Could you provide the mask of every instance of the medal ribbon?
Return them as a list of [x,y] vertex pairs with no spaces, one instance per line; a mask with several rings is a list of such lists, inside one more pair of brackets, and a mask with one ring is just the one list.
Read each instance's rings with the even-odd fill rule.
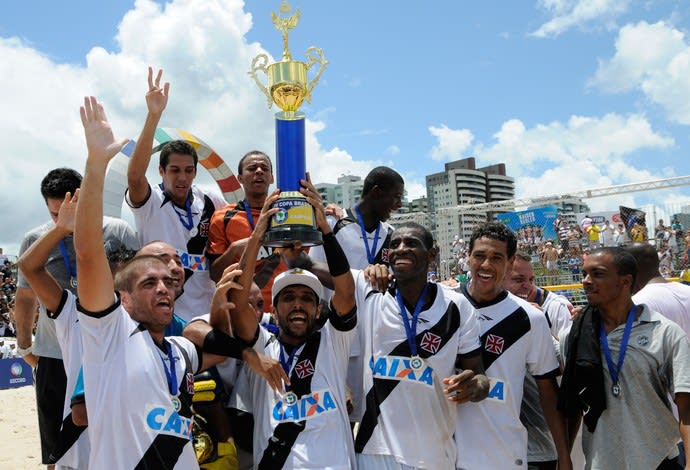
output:
[[611,351],[609,347],[607,336],[603,323],[600,326],[600,339],[606,361],[611,379],[614,385],[619,384],[619,374],[622,368],[633,323],[637,307],[634,303],[628,314],[620,348],[617,365],[614,365]]
[[[181,223],[187,230],[192,230],[193,226],[193,216],[191,208],[192,199],[189,194],[185,202],[185,209],[186,215],[183,219],[183,216],[177,209],[173,207],[173,209]],[[159,185],[162,191],[165,191],[162,183]]]
[[65,244],[64,239],[59,242],[60,249],[63,259],[65,266],[71,277],[75,279],[77,275],[76,266],[73,266],[69,258],[68,252]]
[[375,260],[381,225],[379,222],[375,231],[373,245],[370,250],[368,235],[366,231],[364,221],[358,205],[354,207],[354,211],[357,217],[359,227],[360,226],[362,237],[364,241],[367,257],[369,264],[373,264]]
[[407,316],[408,311],[405,306],[402,296],[398,288],[396,292],[396,298],[400,309],[401,315],[406,332],[408,344],[411,352],[411,357],[417,356],[416,334],[416,330],[418,318],[424,304],[428,288],[428,283],[425,283],[424,288],[415,306],[414,312],[412,313],[412,317],[409,323]]
[[179,387],[176,375],[176,369],[172,350],[172,346],[168,342],[164,340],[165,345],[167,354],[171,368],[167,365],[164,358],[159,353],[166,377],[168,384],[168,386],[171,396],[175,397],[178,395]]
[[[279,359],[282,367],[289,379],[291,374],[291,370],[294,363],[294,359],[298,352],[303,349],[303,345],[294,348],[290,354],[288,354],[283,344],[280,342],[280,350]],[[286,385],[286,390],[290,390],[290,386]]]
[[244,202],[244,208],[247,216],[248,222],[252,230],[254,230],[255,226],[251,209],[247,199],[245,199]]

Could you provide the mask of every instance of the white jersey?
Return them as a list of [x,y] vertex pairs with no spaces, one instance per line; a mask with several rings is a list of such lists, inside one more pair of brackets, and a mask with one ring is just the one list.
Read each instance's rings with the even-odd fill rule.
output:
[[[523,398],[520,413],[520,420],[527,430],[528,436],[528,462],[534,462],[552,461],[557,459],[557,451],[542,409],[537,382],[531,374],[527,374],[525,378]],[[540,289],[535,300],[541,307],[549,325],[555,350],[558,357],[558,338],[561,332],[568,330],[572,324],[572,321],[568,307],[568,300],[564,296]]]
[[[321,330],[311,335],[304,344],[296,350],[290,368],[291,390],[297,398],[293,404],[287,394],[282,395],[272,390],[264,379],[249,370],[248,375],[252,409],[255,419],[253,449],[254,468],[313,469],[350,470],[354,465],[354,452],[346,405],[345,388],[346,368],[354,333],[355,319],[342,317],[333,314]],[[280,359],[282,347],[277,337],[259,326],[257,340],[253,347],[258,352],[275,359]]]
[[690,335],[690,286],[681,283],[673,282],[667,282],[665,283],[649,283],[634,295],[632,299],[635,304],[645,304],[652,310],[660,313],[677,324],[684,330],[686,334]]
[[206,257],[206,248],[211,217],[216,209],[223,207],[226,203],[220,196],[203,190],[196,185],[192,186],[192,199],[190,208],[192,217],[192,228],[186,228],[187,214],[186,209],[177,207],[164,192],[160,185],[152,185],[148,199],[140,206],[134,208],[127,192],[126,199],[133,213],[137,232],[142,245],[155,241],[163,241],[174,247],[180,255],[185,271],[184,293],[175,301],[175,313],[187,322],[199,315],[208,312],[215,285],[209,276],[209,263]]
[[[363,270],[370,264],[362,231],[353,209],[347,209],[345,217],[339,220],[333,217],[328,217],[328,221],[336,238],[347,258],[351,269]],[[362,393],[362,375],[361,371],[364,365],[360,356],[360,342],[357,336],[353,343],[350,362],[348,369],[347,385],[351,392],[352,410],[350,416],[352,421],[359,421],[364,413],[364,397]],[[366,233],[368,248],[373,254],[375,264],[388,264],[388,258],[390,238],[395,228],[386,222],[380,221],[376,229]],[[326,263],[326,257],[322,245],[310,248],[309,255],[314,261]],[[326,300],[331,298],[333,291],[329,289],[324,289]],[[379,232],[377,239],[376,234],[377,228]]]
[[[71,391],[75,389],[82,362],[82,341],[80,333],[76,296],[68,290],[64,290],[60,303],[55,312],[47,311],[48,317],[54,320],[57,338],[62,355],[66,378],[66,390]],[[71,393],[67,393],[64,400],[63,417],[63,423],[60,431],[59,448],[53,451],[52,456],[54,456],[58,465],[76,469],[84,469],[88,468],[90,448],[88,434],[85,427],[75,425],[72,420],[71,409]]]
[[[90,468],[97,469],[130,470],[136,468],[162,468],[174,470],[199,469],[192,443],[192,425],[191,402],[194,391],[194,374],[198,371],[200,360],[197,348],[183,337],[166,337],[165,344],[173,358],[174,370],[170,366],[169,355],[156,345],[147,330],[129,316],[118,300],[104,312],[89,312],[79,309],[79,318],[83,347],[83,370],[91,445]],[[174,400],[171,389],[178,390]],[[174,381],[168,379],[168,374],[175,377]]]
[[541,302],[537,302],[541,307],[546,316],[551,333],[554,338],[558,338],[562,331],[569,329],[572,324],[572,320],[568,306],[568,301],[566,297],[555,293],[543,290],[545,296]]
[[454,374],[457,355],[479,354],[479,326],[468,301],[461,295],[448,289],[439,289],[436,284],[428,284],[431,301],[423,306],[418,318],[416,339],[417,353],[423,360],[422,368],[412,368],[410,347],[393,286],[384,293],[373,290],[365,280],[362,272],[355,272],[356,298],[359,315],[362,354],[366,364],[364,368],[364,393],[366,397],[366,410],[357,435],[355,445],[356,453],[393,456],[398,463],[424,469],[442,470],[455,467],[455,445],[453,439],[456,417],[455,405],[444,396],[442,380]]
[[458,421],[455,438],[457,443],[457,468],[470,470],[488,468],[495,470],[506,469],[527,468],[527,433],[519,418],[525,374],[529,373],[536,378],[556,377],[560,372],[552,338],[545,315],[527,302],[505,290],[492,302],[475,303],[464,285],[463,291],[473,306],[481,328],[482,356],[486,374],[490,381],[490,392],[486,399],[477,403],[467,403],[457,406]]
[[[367,250],[362,234],[362,230],[352,209],[348,209],[345,217],[339,220],[329,216],[328,222],[345,254],[352,269],[365,269],[370,263],[367,256]],[[378,226],[379,234],[376,240],[376,229],[366,233],[368,244],[374,255],[374,263],[388,264],[388,248],[391,235],[394,229],[390,224],[381,221]],[[325,254],[322,246],[315,246],[309,250],[309,255],[314,261],[326,262]]]

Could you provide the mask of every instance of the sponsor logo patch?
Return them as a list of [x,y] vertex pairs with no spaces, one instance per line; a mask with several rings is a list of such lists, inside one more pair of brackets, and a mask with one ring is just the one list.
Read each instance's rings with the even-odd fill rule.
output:
[[190,441],[192,434],[193,419],[184,417],[180,415],[172,407],[149,406],[146,416],[146,422],[148,427],[152,430],[160,434],[164,434],[179,437]]
[[430,366],[426,366],[416,371],[410,364],[411,358],[407,357],[387,356],[383,356],[376,359],[372,356],[370,359],[369,365],[375,378],[379,378],[416,383],[432,387],[434,386],[433,377],[433,370]]
[[313,419],[337,410],[337,406],[329,389],[323,389],[298,398],[289,404],[283,399],[277,401],[273,408],[272,415],[274,420],[281,422],[295,422]]

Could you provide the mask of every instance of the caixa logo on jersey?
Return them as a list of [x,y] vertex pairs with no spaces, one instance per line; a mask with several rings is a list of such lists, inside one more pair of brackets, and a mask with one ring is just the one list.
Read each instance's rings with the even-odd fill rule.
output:
[[503,402],[506,400],[508,392],[508,384],[504,381],[500,379],[493,377],[489,377],[490,384],[489,393],[486,399]]
[[433,387],[434,386],[433,377],[433,369],[424,363],[419,367],[416,368],[411,365],[411,358],[407,357],[387,356],[383,356],[376,359],[372,356],[369,363],[371,369],[374,377],[418,383]]
[[[329,389],[323,389],[295,399],[289,400],[284,398],[276,403],[273,409],[272,415],[275,420],[281,422],[295,422],[312,419],[337,410],[337,406]],[[287,403],[291,401],[294,403]]]
[[150,429],[160,434],[164,434],[178,437],[189,440],[191,439],[192,433],[193,419],[188,418],[178,415],[180,414],[171,407],[149,406],[146,418],[146,423]]

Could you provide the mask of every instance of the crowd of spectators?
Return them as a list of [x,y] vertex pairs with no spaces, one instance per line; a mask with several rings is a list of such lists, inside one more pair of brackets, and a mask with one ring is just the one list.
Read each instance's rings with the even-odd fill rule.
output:
[[[599,223],[587,215],[581,222],[577,223],[560,216],[554,222],[555,237],[550,238],[544,234],[544,229],[540,226],[526,226],[517,230],[518,250],[531,255],[539,285],[553,285],[577,283],[581,282],[581,268],[590,251],[599,247],[625,246],[633,241],[633,237],[647,239],[646,233],[635,233],[631,230],[626,230],[622,223],[612,223],[609,219]],[[648,240],[657,247],[661,273],[666,277],[690,277],[690,232],[674,217],[668,225],[661,218],[653,231],[653,240]],[[451,247],[452,259],[449,263],[449,276],[459,282],[467,282],[469,273],[467,242],[460,237],[456,237]]]
[[16,289],[16,266],[4,253],[0,247],[0,359],[16,357],[16,343],[5,338],[15,337],[14,317],[13,319],[14,298]]

